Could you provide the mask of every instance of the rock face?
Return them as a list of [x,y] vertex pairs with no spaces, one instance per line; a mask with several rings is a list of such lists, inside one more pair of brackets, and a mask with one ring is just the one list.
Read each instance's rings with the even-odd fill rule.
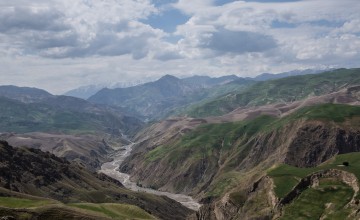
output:
[[[187,193],[198,194],[204,191],[208,191],[216,179],[218,177],[227,170],[232,169],[245,173],[250,171],[261,164],[265,167],[270,167],[274,164],[283,162],[292,165],[300,167],[310,167],[318,165],[323,162],[338,154],[360,151],[360,130],[359,126],[350,128],[348,126],[319,121],[297,121],[280,129],[265,133],[261,133],[245,139],[241,137],[235,141],[233,146],[225,151],[221,149],[214,149],[213,153],[203,158],[193,158],[192,152],[191,148],[182,150],[178,155],[176,164],[171,164],[168,159],[169,156],[175,157],[175,154],[168,153],[166,157],[159,158],[153,161],[149,160],[148,152],[159,147],[159,142],[152,142],[148,139],[139,143],[131,156],[127,160],[121,168],[123,172],[129,172],[132,176],[134,180],[138,180],[144,185],[151,186],[179,193]],[[178,137],[168,136],[159,136],[170,146],[177,143]],[[243,145],[247,147],[240,153],[238,150]]]
[[285,161],[287,164],[299,167],[313,167],[327,160],[337,154],[341,154],[360,151],[360,131],[356,129],[340,127],[335,126],[331,127],[324,123],[310,123],[310,124],[300,127],[289,146]]

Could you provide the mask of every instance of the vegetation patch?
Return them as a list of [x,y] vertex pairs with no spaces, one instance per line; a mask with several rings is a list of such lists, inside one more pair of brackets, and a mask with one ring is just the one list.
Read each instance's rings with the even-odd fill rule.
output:
[[[282,198],[286,195],[299,183],[301,179],[313,173],[321,170],[334,169],[338,169],[353,173],[359,180],[360,178],[360,155],[360,152],[350,153],[346,154],[338,155],[333,159],[316,167],[310,168],[300,168],[284,164],[280,165],[274,169],[271,169],[267,174],[272,177],[274,181],[275,185],[275,192],[278,198]],[[344,166],[343,163],[344,161],[348,162],[350,166]]]
[[325,219],[340,220],[347,219],[347,217],[350,213],[350,210],[345,207],[350,201],[354,193],[353,189],[349,186],[343,183],[336,181],[331,181],[325,180],[325,182],[320,181],[320,185],[318,187],[306,189],[304,192],[289,205],[285,206],[284,213],[281,219],[285,220],[288,219]]
[[104,214],[104,215],[113,219],[156,219],[148,213],[141,209],[137,207],[132,205],[122,204],[106,203],[102,204],[82,203],[77,203],[75,204],[69,204],[70,207],[75,207],[80,209],[89,210],[95,212]]
[[49,200],[36,200],[20,198],[8,197],[0,197],[0,206],[10,208],[26,208],[39,207],[55,203]]

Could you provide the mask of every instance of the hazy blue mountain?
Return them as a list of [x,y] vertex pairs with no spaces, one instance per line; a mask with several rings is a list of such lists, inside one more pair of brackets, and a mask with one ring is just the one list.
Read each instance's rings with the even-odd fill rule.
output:
[[315,74],[331,70],[332,69],[306,69],[304,70],[294,70],[292,71],[275,74],[271,73],[264,73],[257,76],[253,78],[256,81],[264,81],[268,80],[284,78],[286,77],[302,75]]
[[45,99],[52,97],[53,97],[53,95],[46,91],[41,89],[25,87],[19,87],[11,85],[6,85],[4,86],[0,86],[0,96],[8,98],[13,99],[26,103],[38,102]]
[[52,95],[46,91],[34,88],[19,87],[13,86],[1,86],[0,89],[0,132],[36,132],[34,131],[51,132],[82,133],[104,132],[113,134],[131,133],[137,130],[143,125],[142,121],[132,114],[119,107],[111,107],[92,103],[82,99],[68,96],[58,96]]
[[107,86],[101,85],[90,85],[86,86],[82,86],[78,88],[74,89],[71,90],[65,93],[64,94],[64,95],[69,96],[71,96],[84,99],[88,99],[88,98],[96,93],[102,89],[106,87]]
[[128,109],[148,118],[156,118],[161,117],[175,108],[196,101],[206,98],[209,94],[203,91],[207,88],[211,88],[218,85],[232,81],[238,77],[234,76],[228,76],[217,78],[212,78],[204,76],[195,76],[183,79],[180,79],[171,75],[166,75],[156,81],[128,88],[121,88],[111,89],[105,88],[89,98],[88,100],[95,103],[104,104],[123,107]]
[[134,86],[146,83],[148,81],[139,80],[138,81],[130,82],[120,82],[114,83],[100,84],[88,85],[79,87],[71,90],[63,94],[63,95],[76,97],[78,98],[87,99],[102,89],[107,88],[112,88],[110,89],[119,88],[125,88]]
[[207,76],[202,76],[197,75],[189,77],[182,79],[183,83],[184,82],[192,84],[195,86],[203,87],[204,88],[208,88],[214,86],[228,83],[238,79],[240,78],[235,75],[229,75],[216,78],[214,78]]

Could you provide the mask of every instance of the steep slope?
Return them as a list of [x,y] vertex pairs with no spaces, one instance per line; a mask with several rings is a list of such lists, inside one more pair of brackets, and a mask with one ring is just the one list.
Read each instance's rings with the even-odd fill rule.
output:
[[[201,100],[207,97],[212,93],[206,89],[229,82],[237,78],[232,76],[217,78],[212,78],[197,76],[184,79],[180,79],[170,75],[166,75],[156,81],[148,83],[142,85],[126,88],[108,89],[104,89],[87,99],[92,102],[116,106],[120,106],[131,110],[138,113],[147,118],[154,119],[162,117],[171,111],[174,111],[177,107],[189,104],[189,103]],[[222,95],[221,90],[217,90]]]
[[[163,136],[152,127],[150,133],[146,133],[139,137],[138,147],[120,169],[130,173],[133,180],[144,186],[149,186],[169,191],[187,193],[196,196],[205,204],[199,213],[209,209],[212,213],[216,211],[217,204],[223,204],[222,200],[229,201],[229,192],[240,192],[247,191],[252,184],[265,175],[268,169],[277,164],[283,163],[299,167],[313,167],[320,164],[336,155],[360,151],[360,107],[356,106],[333,104],[324,104],[304,107],[281,118],[264,115],[238,122],[214,124],[206,124],[206,120],[193,119],[188,121],[197,124],[192,128],[184,130],[183,134],[174,132],[173,135]],[[178,128],[163,124],[168,131],[174,131]],[[158,135],[155,140],[143,135],[147,134]],[[272,190],[263,188],[262,194],[267,194]],[[221,213],[231,212],[227,207]],[[251,196],[243,198],[246,202]],[[263,183],[263,187],[271,185]],[[270,212],[268,205],[264,204]],[[255,199],[260,197],[253,195]],[[221,219],[231,219],[226,217]]]
[[[55,134],[36,132],[31,133],[20,134],[8,133],[0,134],[0,139],[5,140],[12,146],[17,147],[27,146],[28,147],[42,150],[44,152],[50,152],[59,157],[64,157],[69,160],[78,162],[80,164],[93,171],[100,169],[102,164],[109,161],[108,155],[114,151],[112,147],[101,137],[93,135],[77,135]],[[121,145],[121,140],[117,139],[118,145]],[[109,139],[109,137],[105,137],[103,138]],[[110,144],[113,145],[112,141]]]
[[221,97],[216,98],[208,102],[194,105],[187,109],[187,112],[183,112],[183,114],[193,117],[201,117],[222,115],[230,112],[237,108],[242,107],[259,106],[277,103],[289,103],[309,97],[322,95],[337,91],[346,87],[360,84],[360,69],[340,69],[313,75],[296,76],[261,82],[257,83],[242,91],[229,93]]
[[[2,196],[14,196],[14,192],[36,196],[51,198],[65,203],[82,202],[98,202],[125,203],[135,205],[162,219],[184,219],[191,211],[174,201],[167,198],[141,193],[132,192],[124,188],[121,183],[106,176],[92,173],[83,168],[64,159],[55,156],[49,153],[44,153],[39,150],[23,148],[14,148],[2,141],[0,144],[0,187]],[[4,190],[7,189],[12,191]]]

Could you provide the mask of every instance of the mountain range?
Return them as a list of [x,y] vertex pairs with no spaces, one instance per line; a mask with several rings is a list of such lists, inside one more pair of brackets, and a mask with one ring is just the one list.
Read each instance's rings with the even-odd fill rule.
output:
[[36,131],[78,133],[100,132],[105,133],[130,133],[139,129],[142,125],[142,121],[135,116],[122,109],[98,105],[88,102],[85,100],[68,96],[55,96],[42,90],[31,88],[22,88],[11,86],[0,86],[0,112],[1,110],[0,132],[31,132]]
[[[241,92],[235,93],[235,97],[245,97],[245,101],[231,97],[231,93],[216,99],[203,109],[208,117],[175,117],[152,124],[138,133],[135,138],[136,146],[131,156],[127,158],[120,168],[143,186],[150,186],[166,191],[189,194],[197,198],[204,204],[198,213],[198,219],[296,219],[303,215],[307,218],[320,217],[327,219],[356,219],[358,178],[359,174],[356,170],[359,165],[360,137],[360,86],[360,69],[340,69],[315,75],[298,76],[256,83],[251,85]],[[325,199],[314,201],[311,209],[305,205],[322,193],[327,193]],[[324,208],[328,202],[332,204],[333,209]],[[217,108],[217,114],[207,114]],[[229,101],[231,108],[225,108]],[[342,165],[350,162],[350,166]],[[337,190],[332,194],[333,189]]]
[[[133,86],[144,84],[151,81],[149,78],[147,81],[140,81],[140,80],[133,82],[123,82],[103,84],[99,84],[83,86],[73,89],[64,93],[64,95],[69,96],[77,97],[78,98],[87,99],[94,95],[101,90],[105,88],[114,89],[118,88],[122,88],[135,87]],[[245,79],[259,81],[264,81],[273,79],[277,79],[292,76],[299,75],[314,74],[318,73],[323,72],[331,69],[306,69],[304,70],[295,70],[287,72],[279,73],[275,74],[271,73],[264,73],[252,78],[248,77]],[[185,82],[201,84],[206,87],[217,84],[217,82],[224,83],[223,78],[234,80],[241,78],[234,75],[225,76],[223,77],[213,78],[208,76],[198,75],[194,75],[194,76],[182,78],[183,81]],[[227,82],[227,80],[224,81]]]
[[89,98],[88,101],[99,104],[106,104],[106,105],[122,107],[138,114],[149,120],[158,119],[163,117],[172,110],[180,106],[203,99],[210,95],[206,92],[211,88],[215,86],[230,82],[238,78],[235,76],[228,76],[214,79],[207,77],[195,76],[191,78],[184,79],[180,79],[174,76],[166,75],[156,81],[133,87],[125,88],[108,89],[106,88],[101,90],[97,93]]
[[[125,88],[102,89],[86,100],[68,96],[55,96],[43,90],[32,88],[8,86],[0,86],[0,164],[0,216],[10,216],[21,219],[174,219],[209,220],[248,219],[359,219],[360,201],[359,191],[360,161],[360,69],[333,69],[322,72],[310,70],[289,72],[278,75],[264,74],[254,78],[242,78],[232,75],[216,78],[197,76],[181,79],[167,74],[158,80]],[[139,189],[188,195],[200,203],[201,207],[196,212],[167,197],[153,195],[143,192],[135,192],[125,188],[129,181]],[[112,160],[118,153],[127,155],[114,171],[129,175],[124,185],[117,180],[97,172],[103,164]]]

